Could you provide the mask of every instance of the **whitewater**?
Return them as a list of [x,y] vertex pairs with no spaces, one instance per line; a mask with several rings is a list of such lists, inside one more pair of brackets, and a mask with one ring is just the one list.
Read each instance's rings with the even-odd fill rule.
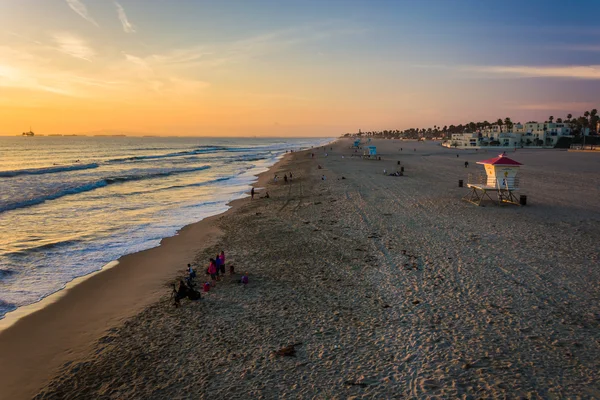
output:
[[229,201],[245,196],[257,174],[265,171],[287,151],[304,149],[330,142],[330,138],[290,139],[157,138],[111,137],[0,137],[0,318],[16,308],[33,303],[63,288],[69,281],[97,270],[123,255],[157,246],[162,238],[174,235],[181,227],[227,210]]

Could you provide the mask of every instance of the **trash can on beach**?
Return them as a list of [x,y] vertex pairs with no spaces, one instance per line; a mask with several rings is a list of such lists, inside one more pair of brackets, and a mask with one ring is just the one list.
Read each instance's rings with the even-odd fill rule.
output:
[[463,187],[463,180],[459,180],[458,183],[458,187]]
[[524,206],[527,205],[527,196],[525,195],[520,195],[519,201],[520,205]]

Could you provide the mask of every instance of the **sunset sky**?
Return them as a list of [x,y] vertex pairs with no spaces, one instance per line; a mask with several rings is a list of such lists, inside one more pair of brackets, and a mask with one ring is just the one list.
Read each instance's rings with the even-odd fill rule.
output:
[[124,132],[131,134],[200,135],[334,136],[359,130],[398,129],[444,125],[509,116],[516,122],[579,113],[600,106],[600,1],[426,0],[419,1],[227,0],[0,0],[0,135],[15,135],[30,128],[41,134],[64,133]]

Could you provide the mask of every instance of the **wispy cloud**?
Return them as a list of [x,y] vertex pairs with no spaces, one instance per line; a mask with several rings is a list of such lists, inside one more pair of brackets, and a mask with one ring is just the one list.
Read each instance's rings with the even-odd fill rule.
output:
[[70,56],[92,62],[91,61],[95,54],[94,50],[89,47],[85,42],[85,41],[67,32],[61,33],[56,33],[52,36],[57,46],[57,50],[61,52]]
[[547,103],[521,104],[510,108],[522,109],[523,110],[542,111],[553,111],[576,110],[582,110],[587,109],[593,106],[593,104],[588,102],[549,102]]
[[575,51],[590,52],[600,52],[600,46],[598,45],[574,45],[576,46],[571,46],[567,48],[567,49]]
[[153,62],[164,64],[182,64],[191,63],[199,61],[207,56],[211,55],[212,53],[208,51],[202,46],[193,46],[188,48],[183,48],[171,50],[170,52],[163,54],[155,54],[150,57]]
[[464,69],[470,71],[522,77],[544,77],[569,78],[595,80],[600,79],[600,65],[578,66],[573,66],[473,66],[467,67]]
[[80,0],[66,0],[67,3],[71,9],[83,18],[96,26],[99,26],[97,22],[89,15],[87,8]]
[[124,9],[123,8],[119,3],[115,1],[114,3],[117,9],[119,19],[122,25],[123,29],[126,33],[136,33],[135,28],[129,21],[126,14]]
[[10,60],[11,65],[0,62],[0,87],[22,89],[40,92],[46,92],[70,96],[78,96],[76,86],[87,84],[87,86],[101,83],[93,80],[62,72],[54,72],[48,69],[48,60],[42,57],[4,46],[0,46],[0,60]]
[[123,56],[124,54],[126,60],[131,63],[134,64],[142,69],[148,70],[152,70],[148,63],[141,58],[131,55],[132,54],[123,53]]
[[229,63],[247,62],[251,59],[267,55],[280,53],[295,46],[307,43],[317,43],[340,36],[358,35],[367,31],[363,28],[351,28],[332,26],[327,24],[292,27],[280,30],[263,33],[223,43],[210,45],[197,45],[181,48],[176,48],[168,52],[160,54],[154,54],[146,59],[150,64],[176,64],[182,67],[195,67],[199,66],[214,67]]

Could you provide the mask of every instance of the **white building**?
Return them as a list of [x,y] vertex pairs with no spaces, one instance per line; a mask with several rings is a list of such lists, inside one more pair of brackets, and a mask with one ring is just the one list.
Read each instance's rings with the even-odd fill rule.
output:
[[[487,128],[479,130],[474,133],[453,134],[450,140],[443,144],[447,147],[454,147],[461,148],[493,146],[494,147],[523,147],[527,146],[548,147],[554,147],[561,137],[571,137],[573,131],[569,123],[527,123],[525,124],[515,124],[511,127],[504,125],[492,125]],[[584,135],[589,135],[589,129],[586,128]]]

